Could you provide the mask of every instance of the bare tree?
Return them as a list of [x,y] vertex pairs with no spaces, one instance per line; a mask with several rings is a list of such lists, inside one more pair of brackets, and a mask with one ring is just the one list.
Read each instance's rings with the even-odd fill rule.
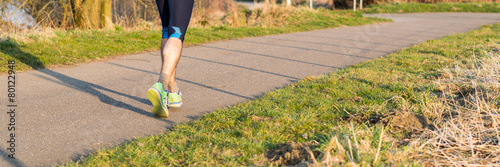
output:
[[71,0],[71,4],[74,15],[74,21],[76,27],[85,29],[89,28],[92,29],[105,28],[109,29],[113,26],[111,9],[112,1],[110,0]]

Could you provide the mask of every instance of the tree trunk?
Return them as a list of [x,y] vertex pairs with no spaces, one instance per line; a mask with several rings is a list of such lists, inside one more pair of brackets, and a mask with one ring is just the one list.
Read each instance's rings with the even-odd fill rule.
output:
[[97,29],[102,28],[111,29],[113,25],[112,20],[111,0],[71,0],[74,15],[75,25],[76,28],[87,29]]
[[327,3],[327,7],[332,10],[336,9],[335,8],[334,4],[334,0],[328,0]]
[[68,7],[69,9],[68,0],[63,0],[59,1],[59,2],[63,9],[61,22],[60,24],[60,28],[61,27],[65,29],[67,28],[67,21],[68,17],[67,17],[69,12]]
[[83,7],[84,11],[83,16],[85,20],[86,28],[95,29],[101,28],[100,27],[100,0],[85,0],[83,3]]
[[75,28],[80,28],[84,29],[88,26],[85,25],[85,20],[83,16],[82,0],[71,0],[71,5],[72,7],[74,20]]
[[137,15],[137,5],[136,0],[134,0],[132,1],[133,5],[132,4],[133,8],[133,18],[132,25],[137,25],[138,20]]
[[101,0],[101,28],[107,29],[111,29],[113,28],[112,15],[112,11],[111,9],[112,5],[112,1],[110,0]]
[[264,14],[267,13],[267,12],[269,8],[270,3],[269,0],[265,0],[265,2],[263,12]]

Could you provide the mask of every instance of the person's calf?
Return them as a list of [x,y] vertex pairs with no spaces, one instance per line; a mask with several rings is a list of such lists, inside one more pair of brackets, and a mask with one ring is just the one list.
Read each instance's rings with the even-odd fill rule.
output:
[[171,92],[178,92],[179,90],[175,80],[175,78],[173,78],[173,75],[169,75],[168,73],[161,73],[158,82],[162,83],[164,91]]
[[166,73],[161,73],[159,78],[158,81],[158,82],[162,83],[163,89],[164,91],[168,91],[169,89],[168,85],[170,84],[170,75],[169,75]]

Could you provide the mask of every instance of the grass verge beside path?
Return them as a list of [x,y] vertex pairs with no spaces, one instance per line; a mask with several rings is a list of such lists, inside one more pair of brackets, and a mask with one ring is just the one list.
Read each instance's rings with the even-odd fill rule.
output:
[[[490,119],[484,121],[485,125],[498,129],[491,131],[473,131],[469,127],[479,127],[478,123],[463,126],[472,135],[464,141],[475,141],[474,145],[467,147],[459,147],[446,138],[431,140],[432,136],[426,137],[421,132],[440,134],[441,124],[432,124],[450,120],[462,112],[475,107],[445,107],[452,104],[438,102],[439,96],[447,97],[442,85],[436,82],[443,78],[453,78],[445,69],[456,66],[464,68],[479,67],[477,63],[500,46],[500,24],[493,24],[467,33],[452,35],[436,40],[432,40],[402,50],[387,56],[352,66],[327,75],[315,77],[307,77],[302,81],[268,93],[258,99],[206,114],[201,119],[174,126],[169,132],[148,137],[138,138],[127,144],[99,151],[78,162],[70,163],[65,166],[161,166],[165,165],[188,166],[211,166],[286,165],[322,163],[326,165],[370,165],[381,166],[413,163],[417,165],[444,163],[447,159],[433,150],[450,144],[450,148],[442,151],[458,154],[445,155],[452,158],[461,157],[473,159],[468,161],[451,161],[451,163],[461,163],[498,164],[498,142],[477,149],[486,148],[486,151],[471,153],[468,149],[481,142],[498,141],[499,126]],[[466,80],[458,80],[457,84],[450,84],[465,92],[474,92]],[[500,96],[489,96],[494,103],[486,105],[498,110]],[[422,127],[427,129],[419,129],[416,123],[423,121],[422,116],[426,117],[431,125]],[[443,110],[440,116],[434,112],[442,108],[456,108],[461,109],[456,111]],[[494,121],[500,121],[494,112],[489,112]],[[449,97],[458,98],[466,96],[459,93]],[[426,141],[436,141],[445,143],[425,143]],[[416,117],[397,117],[402,114]],[[415,142],[424,143],[420,148]],[[493,71],[494,76],[498,76],[498,71]],[[409,129],[404,130],[409,121]],[[483,132],[489,135],[476,135]],[[477,80],[475,85],[484,80]],[[483,99],[475,98],[477,102]],[[497,49],[495,54],[500,54]]]
[[[113,31],[80,30],[68,31],[56,31],[44,33],[36,35],[30,34],[15,38],[0,39],[0,73],[4,73],[8,71],[8,60],[11,59],[17,60],[17,71],[22,71],[33,69],[72,65],[112,57],[118,55],[137,53],[147,51],[159,50],[161,35],[160,30],[132,31],[125,31],[121,30]],[[288,24],[280,27],[238,27],[222,26],[202,28],[189,28],[185,41],[185,45],[191,45],[204,43],[213,41],[258,36],[304,31],[343,26],[353,26],[388,21],[387,19],[373,18],[364,18],[360,12],[317,10],[309,10],[304,8],[300,8],[291,13],[286,22]]]
[[500,12],[500,3],[490,3],[473,2],[469,3],[438,3],[434,4],[424,3],[387,3],[371,5],[363,10],[364,13],[411,13],[434,12],[473,12],[492,13],[496,13]]

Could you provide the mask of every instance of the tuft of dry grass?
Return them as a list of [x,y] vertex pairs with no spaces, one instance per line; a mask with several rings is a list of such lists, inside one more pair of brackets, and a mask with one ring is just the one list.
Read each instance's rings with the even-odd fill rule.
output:
[[365,125],[356,127],[352,124],[338,127],[336,129],[348,133],[340,133],[332,136],[323,148],[318,149],[321,154],[316,157],[309,151],[311,161],[307,162],[308,166],[366,166],[374,165],[377,163],[377,159],[389,159],[391,155],[381,151],[381,147],[387,143],[394,142],[393,138],[389,137],[384,134],[384,126],[379,126],[369,127]]
[[[355,127],[346,123],[335,129],[344,133],[334,135],[326,146],[318,149],[322,152],[318,158],[319,162],[314,160],[309,161],[310,166],[361,166],[387,164],[401,164],[416,163],[427,166],[500,166],[500,160],[500,54],[499,49],[494,49],[482,58],[476,58],[473,53],[472,63],[461,64],[451,68],[442,69],[438,78],[433,80],[438,92],[430,93],[431,101],[423,105],[422,114],[431,121],[430,125],[420,129],[415,135],[407,136],[402,140],[392,138],[396,134],[393,127],[395,115],[388,126],[389,134],[385,133],[384,121],[373,127],[363,126]],[[409,102],[399,97],[393,97],[400,105],[401,110],[413,111]],[[317,158],[311,154],[311,159]]]
[[500,54],[492,52],[487,57],[479,60],[475,59],[473,63],[467,68],[457,66],[452,69],[444,69],[442,77],[435,81],[441,92],[435,95],[435,100],[427,106],[426,115],[434,118],[432,124],[436,127],[433,129],[426,129],[421,136],[410,143],[410,148],[416,148],[411,153],[414,159],[418,159],[426,164],[441,166],[496,166],[500,165],[500,115],[499,111],[500,97]]
[[275,0],[270,2],[264,2],[263,7],[255,9],[251,11],[245,7],[241,5],[234,3],[227,3],[225,6],[230,9],[221,8],[225,10],[217,10],[210,8],[203,10],[195,10],[189,27],[199,27],[214,26],[229,25],[233,27],[249,27],[253,26],[262,27],[279,27],[287,25],[289,17],[295,13],[300,13],[297,11],[304,10],[308,10],[308,8],[299,6],[295,7],[290,7],[283,4],[277,4]]
[[254,26],[271,27],[278,27],[283,26],[288,24],[288,18],[295,13],[298,13],[299,10],[304,10],[307,8],[303,7],[288,7],[283,4],[279,5],[275,4],[266,4],[261,8],[255,9],[254,11],[250,12],[250,13],[247,20],[249,26],[250,25]]
[[33,37],[40,41],[49,41],[49,39],[56,36],[54,29],[52,28],[42,27],[44,28],[31,29],[30,31],[29,29],[19,30],[19,29],[15,32],[4,31],[0,31],[0,41],[12,40],[15,41],[23,43],[30,43],[34,42],[34,41]]

